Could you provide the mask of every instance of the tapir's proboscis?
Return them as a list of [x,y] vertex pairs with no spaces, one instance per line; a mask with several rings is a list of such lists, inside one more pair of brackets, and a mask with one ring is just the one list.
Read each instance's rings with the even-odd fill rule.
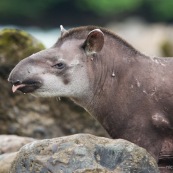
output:
[[47,97],[68,97],[84,108],[98,120],[112,138],[121,138],[132,142],[146,149],[156,160],[165,158],[170,159],[173,155],[173,58],[165,58],[151,57],[144,55],[118,36],[111,32],[103,28],[94,26],[87,26],[66,30],[61,25],[61,35],[57,42],[50,48],[39,52],[28,57],[19,62],[11,72],[8,80],[13,84],[12,91],[20,90],[24,93],[32,93],[33,95]]

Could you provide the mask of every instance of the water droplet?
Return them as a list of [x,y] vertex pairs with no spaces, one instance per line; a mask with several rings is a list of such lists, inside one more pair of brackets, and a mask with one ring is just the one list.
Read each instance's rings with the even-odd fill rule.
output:
[[115,73],[113,71],[112,76],[113,77],[115,77]]

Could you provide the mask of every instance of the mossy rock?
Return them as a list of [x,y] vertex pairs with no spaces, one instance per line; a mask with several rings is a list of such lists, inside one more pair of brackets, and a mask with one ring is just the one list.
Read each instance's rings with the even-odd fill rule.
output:
[[22,30],[16,29],[4,29],[0,31],[0,66],[9,66],[17,64],[20,60],[34,53],[44,49],[45,48],[44,45],[32,36],[26,32]]
[[163,56],[166,57],[173,57],[173,41],[165,40],[161,45],[161,51]]

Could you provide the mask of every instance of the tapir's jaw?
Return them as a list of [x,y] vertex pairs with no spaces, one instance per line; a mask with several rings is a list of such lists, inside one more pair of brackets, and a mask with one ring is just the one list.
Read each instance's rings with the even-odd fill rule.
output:
[[32,93],[34,92],[42,86],[42,82],[38,80],[25,80],[27,81],[19,82],[20,81],[16,82],[10,82],[13,84],[12,89],[13,92],[16,92],[17,90],[22,92],[25,93]]
[[12,90],[13,92],[20,91],[24,93],[32,93],[39,89],[43,84],[43,82],[41,78],[38,74],[41,74],[42,72],[42,68],[35,65],[36,64],[32,57],[27,57],[29,58],[26,58],[21,61],[14,67],[9,75],[8,81],[12,84]]
[[27,83],[18,85],[17,86],[13,85],[12,90],[14,93],[17,89],[18,90],[24,93],[32,93],[36,91],[37,89],[41,87],[41,83],[37,82],[33,82],[32,84],[25,84]]

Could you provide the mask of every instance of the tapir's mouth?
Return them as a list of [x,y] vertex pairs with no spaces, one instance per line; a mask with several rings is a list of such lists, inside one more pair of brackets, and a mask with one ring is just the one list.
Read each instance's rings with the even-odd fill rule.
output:
[[35,91],[36,89],[40,88],[42,84],[41,83],[40,81],[26,80],[28,81],[25,81],[19,84],[13,84],[12,89],[13,92],[16,92],[18,90],[24,93],[31,93]]

